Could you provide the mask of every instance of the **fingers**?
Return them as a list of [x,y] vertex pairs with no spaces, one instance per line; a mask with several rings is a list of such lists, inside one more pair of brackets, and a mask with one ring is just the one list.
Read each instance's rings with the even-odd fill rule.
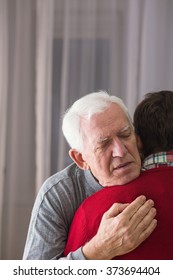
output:
[[142,232],[140,236],[140,243],[138,244],[141,244],[145,239],[149,237],[156,227],[157,225],[157,220],[155,219],[153,219],[149,226],[144,230]]
[[138,209],[136,213],[131,217],[130,222],[133,226],[133,228],[135,228],[141,223],[143,224],[140,226],[147,227],[149,225],[155,216],[156,214],[156,210],[154,207],[153,209],[154,203],[151,199],[149,199],[139,208]]
[[[156,213],[156,209],[152,206],[154,206],[154,202],[150,199],[148,200],[142,204],[142,206],[137,209],[137,205],[139,206],[140,204],[138,200],[137,199],[133,205],[133,210],[138,209],[137,210],[134,214],[129,221],[129,227],[125,234],[123,238],[126,249],[130,251],[133,250],[141,244],[144,240],[150,236],[150,235],[154,230],[157,225],[157,220],[155,219]],[[129,210],[129,209],[131,205],[130,205],[119,215],[124,215],[125,211]]]
[[143,242],[153,231],[157,225],[157,221],[158,220],[154,219],[156,215],[156,210],[155,208],[151,208],[150,210],[140,223],[138,225],[136,229],[136,231],[138,231],[140,235],[141,242]]
[[127,216],[129,220],[130,220],[138,210],[146,201],[146,197],[142,195],[138,197],[122,212]]
[[[127,204],[115,203],[113,204],[108,211],[105,212],[104,217],[107,218],[111,218],[115,217],[119,214],[122,213],[122,215],[126,217],[126,221],[127,220],[133,224],[133,228],[136,228],[139,223],[141,222],[151,209],[154,205],[154,202],[151,200],[150,199],[146,201],[146,197],[142,195],[138,197],[131,203],[132,204],[126,203]],[[151,221],[152,220],[148,221],[151,222]]]
[[119,203],[115,203],[108,209],[110,210],[108,210],[104,213],[104,217],[108,219],[108,218],[112,218],[115,217],[123,211],[124,211],[124,210],[129,204],[130,203],[123,204]]

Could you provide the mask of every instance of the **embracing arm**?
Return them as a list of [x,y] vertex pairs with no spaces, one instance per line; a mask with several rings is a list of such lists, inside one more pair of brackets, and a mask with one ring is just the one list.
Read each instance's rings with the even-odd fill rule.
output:
[[133,250],[143,242],[152,232],[156,226],[155,213],[156,212],[153,206],[153,202],[150,200],[146,201],[146,198],[142,196],[138,198],[128,206],[117,203],[112,206],[103,216],[98,232],[83,248],[83,252],[80,248],[70,253],[64,258],[64,251],[67,240],[68,233],[68,229],[66,222],[60,208],[54,208],[57,203],[57,198],[54,194],[50,199],[46,198],[41,204],[36,203],[32,214],[27,240],[24,253],[23,259],[66,259],[72,260],[87,259],[111,259],[116,256],[125,254]]
[[[40,191],[35,202],[33,209],[26,242],[23,257],[23,259],[38,260],[62,259],[77,259],[84,259],[83,253],[80,248],[75,252],[71,253],[65,258],[64,257],[64,250],[67,239],[68,232],[70,224],[75,212],[75,210],[78,206],[75,201],[76,197],[75,193],[70,196],[68,191],[64,192],[64,181],[62,187],[59,182],[57,186],[47,190],[44,189]],[[66,184],[69,185],[69,180]]]
[[[23,259],[34,260],[48,260],[52,259],[71,260],[86,260],[81,249],[75,250],[74,252],[70,252],[65,258],[64,255],[64,250],[68,234],[66,225],[60,216],[52,211],[52,216],[48,213],[47,209],[40,209],[38,214],[33,211],[29,228],[23,256]],[[49,209],[50,211],[50,206]]]

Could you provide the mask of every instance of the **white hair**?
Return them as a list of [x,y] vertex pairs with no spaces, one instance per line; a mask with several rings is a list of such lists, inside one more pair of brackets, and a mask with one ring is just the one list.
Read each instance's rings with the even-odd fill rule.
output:
[[63,134],[71,148],[74,148],[81,153],[83,145],[83,140],[81,131],[80,126],[80,122],[81,118],[84,118],[88,120],[95,114],[100,113],[107,109],[112,103],[114,103],[120,106],[123,110],[127,116],[132,126],[132,121],[127,108],[121,99],[115,96],[110,96],[107,92],[103,91],[98,91],[100,92],[96,92],[90,93],[77,100],[65,113],[63,117],[63,121],[62,126]]

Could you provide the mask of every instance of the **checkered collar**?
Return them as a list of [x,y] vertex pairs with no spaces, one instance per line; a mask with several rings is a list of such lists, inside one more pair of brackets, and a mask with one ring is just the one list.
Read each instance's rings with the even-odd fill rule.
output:
[[160,152],[158,153],[152,154],[144,159],[142,170],[147,170],[153,168],[159,167],[164,165],[167,166],[173,166],[173,152]]

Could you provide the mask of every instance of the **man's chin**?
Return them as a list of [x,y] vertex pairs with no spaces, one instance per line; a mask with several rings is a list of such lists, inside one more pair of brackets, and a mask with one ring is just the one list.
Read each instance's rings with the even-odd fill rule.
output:
[[133,173],[129,173],[115,178],[117,179],[113,179],[106,184],[105,186],[123,185],[125,185],[136,179],[140,174],[140,173],[135,172]]
[[123,168],[118,170],[114,169],[113,171],[113,173],[112,177],[111,177],[106,180],[100,180],[99,183],[104,187],[110,187],[116,185],[124,185],[129,183],[135,179],[140,175],[140,169],[138,173],[138,169],[134,170],[134,169],[132,170],[131,168],[127,169],[128,168],[124,169]]

